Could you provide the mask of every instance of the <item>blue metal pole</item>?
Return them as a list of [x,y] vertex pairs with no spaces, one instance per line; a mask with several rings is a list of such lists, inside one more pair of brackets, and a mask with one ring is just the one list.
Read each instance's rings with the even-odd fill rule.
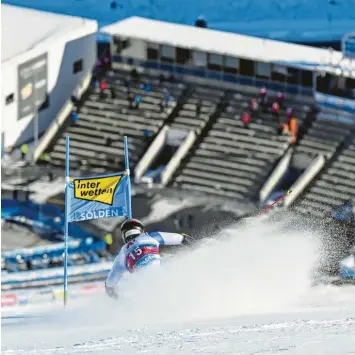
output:
[[128,144],[128,140],[127,136],[124,136],[124,144],[125,164],[125,169],[127,173],[128,181],[127,195],[127,199],[128,207],[127,205],[128,210],[128,214],[127,216],[130,220],[132,217],[131,197],[131,183],[130,176],[129,159]]
[[69,136],[66,136],[66,157],[65,176],[66,180],[65,185],[65,214],[64,237],[65,248],[64,253],[64,306],[67,306],[68,294],[67,269],[68,267],[68,232],[69,208],[68,204],[70,203],[69,194],[69,185],[70,181],[69,168],[70,156],[69,152],[70,140]]

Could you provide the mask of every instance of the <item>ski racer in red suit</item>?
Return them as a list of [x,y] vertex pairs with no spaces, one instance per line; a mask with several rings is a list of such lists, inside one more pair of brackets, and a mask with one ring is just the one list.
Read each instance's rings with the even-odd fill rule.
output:
[[116,257],[105,283],[105,290],[109,297],[118,298],[117,287],[122,276],[127,272],[132,273],[147,266],[156,265],[160,266],[160,258],[159,245],[190,245],[194,243],[194,239],[191,237],[185,234],[158,232],[147,233],[142,223],[136,219],[127,219],[121,226],[121,235],[125,243]]

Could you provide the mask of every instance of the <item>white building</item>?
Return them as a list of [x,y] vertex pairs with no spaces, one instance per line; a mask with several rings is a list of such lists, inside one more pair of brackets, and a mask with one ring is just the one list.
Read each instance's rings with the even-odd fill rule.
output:
[[96,44],[97,22],[81,18],[54,14],[30,9],[6,5],[1,5],[2,15],[1,27],[2,31],[1,95],[2,137],[2,143],[5,148],[14,147],[28,141],[33,140],[37,133],[41,134],[55,118],[73,92],[83,86],[95,65],[96,55]]

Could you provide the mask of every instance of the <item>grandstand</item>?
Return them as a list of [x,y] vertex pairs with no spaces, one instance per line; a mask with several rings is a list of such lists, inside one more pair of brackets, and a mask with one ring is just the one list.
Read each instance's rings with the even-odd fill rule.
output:
[[[162,127],[167,118],[174,110],[179,99],[185,88],[184,84],[165,82],[163,86],[159,85],[159,79],[149,76],[141,76],[139,82],[130,77],[129,73],[120,71],[111,70],[105,74],[108,84],[108,88],[105,92],[104,97],[100,95],[100,89],[93,89],[84,104],[80,109],[79,120],[71,125],[56,142],[50,155],[52,164],[56,166],[64,166],[65,160],[65,135],[70,134],[71,140],[71,147],[72,165],[74,169],[84,168],[97,173],[122,169],[124,161],[122,135],[130,135],[130,154],[132,163],[136,164],[150,143],[150,135],[154,136]],[[172,98],[168,108],[161,110],[160,105],[164,97],[163,89],[167,89]],[[128,94],[142,97],[138,108],[129,107]],[[151,91],[147,92],[141,87],[142,83],[149,83]],[[107,147],[108,137],[113,142]],[[125,81],[129,82],[129,88],[125,85]],[[111,96],[114,89],[114,98]],[[149,130],[149,136],[146,135]]]
[[[7,149],[18,146],[24,142],[33,141],[36,135],[41,135],[65,107],[70,97],[73,93],[80,97],[82,91],[87,88],[96,59],[96,42],[97,22],[92,20],[55,14],[2,4],[2,64],[2,116],[7,118],[3,120],[2,131],[3,146]],[[19,22],[23,30],[19,31],[18,26]]]
[[347,137],[342,143],[343,148],[331,159],[326,167],[304,195],[295,207],[295,210],[305,215],[317,217],[328,220],[331,216],[330,212],[333,205],[341,205],[344,201],[349,200],[355,201],[354,183],[355,175],[355,120],[354,124],[347,129],[353,129],[349,133]]
[[[208,193],[215,193],[222,196],[246,199],[256,199],[260,189],[277,162],[289,146],[289,141],[288,137],[277,135],[278,124],[270,113],[259,112],[253,115],[253,121],[247,129],[240,120],[241,115],[247,108],[252,96],[244,93],[234,93],[229,93],[230,98],[225,109],[217,119],[195,152],[175,180],[175,184],[185,189],[194,189]],[[308,105],[303,106],[291,100],[285,103],[292,105],[298,117],[302,120],[308,115],[310,109]],[[286,116],[282,109],[280,114]]]
[[[64,172],[66,143],[65,136],[71,136],[70,166],[73,177],[124,170],[123,136],[128,135],[132,172],[145,159],[140,178],[146,173],[154,176],[150,198],[159,200],[158,190],[167,187],[195,196],[201,195],[228,201],[241,201],[253,205],[253,210],[274,192],[296,186],[293,203],[296,211],[306,216],[325,217],[332,205],[355,198],[352,187],[355,176],[355,125],[354,112],[355,62],[341,63],[342,53],[334,51],[331,58],[340,65],[324,62],[330,53],[325,50],[203,29],[138,18],[131,18],[101,29],[112,36],[111,53],[112,63],[107,67],[87,68],[87,90],[76,103],[78,116],[75,120],[68,110],[45,131],[36,152],[37,156],[44,152],[49,152],[49,170],[55,167]],[[71,266],[107,263],[103,242],[96,240],[92,249],[81,244],[73,249]],[[299,125],[299,132],[296,143],[291,141],[289,133],[280,134],[281,124],[288,123],[287,108],[292,108]],[[251,122],[247,125],[242,122],[241,115],[250,109],[251,100],[258,97],[260,88],[267,89],[268,102],[251,114]],[[31,271],[22,259],[21,269],[11,254],[3,271]],[[164,155],[164,140],[169,134],[178,138],[179,145]],[[37,270],[47,269],[49,263],[37,249],[38,260],[29,266]],[[276,115],[270,110],[279,92],[284,93],[284,101]],[[51,262],[53,268],[62,266],[60,244]],[[286,184],[282,180],[296,164],[299,171]],[[172,215],[164,218],[172,225],[181,227],[179,218]],[[65,99],[69,102],[76,83],[65,89]],[[169,177],[163,183],[162,172],[172,161]],[[95,278],[100,278],[108,270],[94,267]],[[64,194],[55,189],[53,183],[53,193],[62,202]],[[62,280],[55,270],[48,278]],[[38,190],[37,181],[32,181],[31,188]],[[207,206],[204,200],[196,209]],[[51,190],[51,182],[46,185],[46,190]],[[25,274],[21,286],[28,281]],[[193,212],[178,212],[188,216]],[[88,55],[92,66],[91,51]],[[268,191],[261,197],[261,190]],[[316,162],[322,156],[321,165]],[[8,283],[14,282],[9,275]],[[202,216],[198,223],[204,224]],[[143,210],[150,213],[150,207]],[[323,89],[328,85],[332,90]],[[74,279],[80,277],[74,273]]]

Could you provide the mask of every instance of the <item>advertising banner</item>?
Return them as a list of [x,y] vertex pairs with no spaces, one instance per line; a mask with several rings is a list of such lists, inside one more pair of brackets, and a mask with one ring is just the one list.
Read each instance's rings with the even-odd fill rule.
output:
[[47,69],[48,71],[47,52],[18,66],[18,120],[35,112],[47,98],[48,86]]
[[83,178],[74,178],[73,182],[69,184],[70,193],[69,210],[69,222],[89,220],[91,219],[115,217],[123,216],[128,214],[127,192],[129,181],[128,177],[123,172],[111,175]]

